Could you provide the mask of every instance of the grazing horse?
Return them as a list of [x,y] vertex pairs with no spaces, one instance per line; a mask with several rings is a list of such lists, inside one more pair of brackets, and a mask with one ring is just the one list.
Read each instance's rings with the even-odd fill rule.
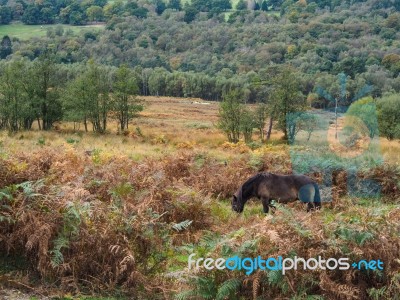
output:
[[269,213],[269,206],[273,207],[270,203],[271,199],[281,203],[286,203],[299,200],[307,204],[307,211],[321,208],[321,199],[318,185],[310,178],[304,175],[280,175],[264,172],[255,175],[248,179],[237,191],[233,196],[232,201],[232,208],[235,212],[241,213],[247,200],[253,197],[261,198],[264,213]]

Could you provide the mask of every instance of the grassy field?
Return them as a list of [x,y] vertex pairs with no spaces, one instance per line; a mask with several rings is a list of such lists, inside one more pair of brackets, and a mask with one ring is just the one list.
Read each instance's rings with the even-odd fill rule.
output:
[[[259,171],[287,174],[291,172],[290,148],[281,142],[281,134],[274,130],[271,142],[251,148],[243,143],[235,145],[226,142],[226,138],[215,126],[218,119],[218,104],[197,99],[183,99],[163,97],[145,97],[146,108],[124,134],[117,135],[116,123],[112,123],[107,135],[72,131],[73,124],[57,124],[57,131],[46,132],[32,131],[11,135],[6,132],[0,132],[0,287],[21,290],[27,294],[35,294],[37,298],[80,299],[84,296],[111,296],[117,299],[274,299],[396,299],[400,285],[399,239],[400,205],[398,155],[399,141],[381,141],[386,163],[382,166],[368,171],[365,176],[373,176],[383,186],[380,199],[347,194],[346,173],[336,174],[332,202],[325,202],[321,211],[307,213],[303,204],[297,202],[287,205],[278,205],[275,214],[263,215],[260,201],[250,201],[241,216],[231,211],[230,197],[248,177]],[[291,270],[286,276],[277,271],[255,272],[247,276],[243,271],[191,270],[187,268],[188,257],[192,252],[198,257],[227,257],[235,255],[253,257],[319,257],[347,257],[355,261],[362,259],[381,259],[385,265],[384,271],[349,270],[343,271],[313,270]],[[322,185],[319,171],[308,174]],[[327,195],[326,189],[322,189],[323,200]]]
[[7,25],[0,25],[0,36],[8,35],[12,38],[14,37],[18,38],[22,40],[27,40],[33,37],[42,37],[46,36],[47,30],[50,28],[54,28],[57,26],[62,26],[64,30],[71,30],[75,33],[79,33],[84,30],[89,29],[94,29],[92,28],[100,29],[104,28],[104,25],[96,25],[78,26],[64,25],[66,24],[56,25],[25,25],[21,23],[14,23]]

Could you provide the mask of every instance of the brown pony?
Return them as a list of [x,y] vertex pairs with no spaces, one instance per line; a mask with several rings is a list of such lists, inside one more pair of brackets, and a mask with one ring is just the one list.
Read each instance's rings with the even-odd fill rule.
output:
[[321,199],[318,185],[310,178],[304,175],[280,175],[264,172],[255,175],[248,179],[237,191],[233,196],[232,201],[232,209],[237,212],[241,213],[247,200],[253,197],[256,197],[262,201],[264,213],[269,213],[270,201],[274,200],[281,203],[286,203],[299,200],[307,204],[307,211],[321,208]]

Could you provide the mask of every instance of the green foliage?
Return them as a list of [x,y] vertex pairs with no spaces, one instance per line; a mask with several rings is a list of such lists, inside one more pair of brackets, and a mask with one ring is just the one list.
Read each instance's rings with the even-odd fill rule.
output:
[[262,167],[264,163],[262,157],[256,154],[252,154],[249,161],[249,165],[256,171],[259,171]]
[[16,186],[10,186],[12,187],[7,187],[0,189],[0,223],[2,222],[11,224],[15,221],[14,220],[11,214],[12,209],[12,205],[15,199],[14,198],[13,194],[17,188]]
[[31,94],[34,98],[33,107],[33,111],[37,114],[36,118],[41,120],[41,126],[39,123],[39,128],[43,130],[48,130],[52,128],[54,123],[62,119],[62,114],[61,103],[59,95],[57,78],[56,73],[56,69],[54,57],[49,51],[47,51],[39,57],[33,64],[29,71],[30,72],[29,77],[24,78],[30,78],[25,89],[29,89]]
[[179,0],[170,0],[168,5],[168,9],[169,8],[179,11],[182,9],[181,5],[181,1]]
[[264,11],[268,11],[269,9],[268,2],[265,0],[263,0],[261,4],[261,10]]
[[69,248],[70,240],[76,238],[79,234],[80,226],[85,217],[87,217],[90,212],[90,203],[81,204],[77,203],[69,202],[65,208],[63,215],[63,224],[61,229],[57,237],[53,242],[53,248],[50,252],[51,256],[51,263],[53,268],[57,267],[64,262],[64,257],[62,251]]
[[52,128],[54,122],[61,120],[62,112],[58,89],[59,85],[55,65],[52,54],[45,52],[37,59],[31,63],[25,60],[20,60],[12,61],[6,64],[1,76],[0,91],[0,128],[4,128],[11,131],[26,130],[31,129],[34,120],[37,120],[39,129],[48,130]]
[[174,224],[172,227],[173,229],[177,231],[181,231],[185,230],[191,225],[193,221],[191,220],[187,220],[183,221],[179,223]]
[[257,124],[254,120],[254,114],[249,109],[245,108],[244,108],[242,112],[242,114],[240,124],[240,131],[242,134],[246,143],[250,143],[252,140],[253,129],[255,128]]
[[110,81],[104,68],[96,64],[92,61],[87,62],[87,68],[84,73],[81,74],[68,84],[66,91],[63,96],[63,104],[66,115],[66,119],[75,122],[83,122],[86,131],[88,131],[88,122],[92,123],[93,131],[100,133],[106,133],[108,116],[112,108],[112,104],[109,96],[110,88]]
[[[366,134],[371,138],[372,138],[379,133],[378,128],[377,114],[375,102],[371,97],[367,97],[369,98],[364,98],[357,101],[352,104],[347,111],[345,115],[356,117],[360,119],[367,128],[369,132]],[[345,124],[350,127],[351,125],[355,126],[357,125],[350,122],[350,124]]]
[[69,144],[76,144],[80,142],[80,140],[72,138],[73,137],[70,137],[66,139],[66,142]]
[[400,122],[399,124],[400,116],[400,94],[395,94],[393,95],[383,97],[377,101],[378,118],[379,130],[382,135],[390,140],[397,138],[400,138]]
[[288,130],[289,127],[287,123],[288,117],[296,112],[304,110],[305,106],[305,101],[304,97],[301,93],[299,81],[294,70],[290,67],[286,66],[281,69],[277,69],[277,73],[271,81],[266,83],[271,86],[272,90],[270,104],[271,117],[278,122],[278,127],[284,134],[284,138],[286,141],[289,137]]
[[12,18],[12,11],[10,7],[4,5],[0,5],[0,24],[9,24],[11,22]]
[[234,278],[224,281],[218,288],[218,290],[215,299],[217,300],[232,299],[236,299],[235,295],[236,291],[240,288],[242,284],[242,280]]
[[45,145],[45,138],[44,137],[40,137],[38,140],[37,144],[43,146]]
[[5,59],[8,55],[12,54],[12,44],[11,40],[8,35],[5,35],[2,39],[0,45],[0,59]]
[[184,10],[185,14],[184,15],[184,20],[186,23],[190,23],[194,21],[195,18],[198,13],[198,10],[194,7],[190,6],[186,6]]
[[318,120],[317,116],[311,113],[305,112],[295,112],[287,115],[287,125],[288,139],[290,143],[294,143],[295,139],[297,135],[300,131],[305,131],[307,134],[307,141],[309,141],[313,132],[318,128]]
[[232,91],[225,95],[224,100],[220,103],[219,116],[219,120],[218,127],[225,132],[228,138],[229,142],[237,143],[239,140],[241,132],[243,134],[246,142],[251,142],[251,138],[253,131],[254,126],[255,128],[254,116],[242,102],[244,97],[242,92],[235,90],[237,91]]
[[138,86],[136,80],[131,71],[126,65],[121,65],[118,69],[115,74],[115,78],[112,85],[113,95],[113,107],[117,114],[121,131],[128,129],[128,126],[131,119],[136,116],[137,112],[142,111],[143,107],[140,100],[135,97],[138,92]]
[[133,187],[132,186],[129,182],[124,182],[126,183],[121,183],[114,187],[110,190],[110,194],[112,195],[114,199],[121,199],[126,197],[133,191]]
[[373,239],[374,236],[373,233],[366,231],[360,231],[349,228],[343,227],[339,227],[335,232],[337,236],[341,238],[342,239],[356,243],[357,245],[361,246],[367,241]]
[[213,277],[196,277],[192,282],[193,286],[195,286],[195,289],[187,291],[182,292],[176,295],[175,299],[180,300],[191,299],[194,297],[198,297],[202,299],[214,299],[218,300],[229,299],[238,299],[235,295],[237,291],[242,285],[242,280],[234,278],[226,280],[222,284],[218,285]]
[[98,165],[102,162],[101,161],[100,155],[102,151],[101,149],[94,149],[92,152],[92,159],[93,163]]
[[239,10],[246,10],[247,8],[247,4],[245,0],[240,0],[237,2],[236,9]]

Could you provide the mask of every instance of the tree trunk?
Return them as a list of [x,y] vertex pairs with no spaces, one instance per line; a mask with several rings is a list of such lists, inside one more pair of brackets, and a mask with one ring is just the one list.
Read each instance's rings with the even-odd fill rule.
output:
[[85,132],[88,132],[87,122],[86,115],[84,118],[84,122]]
[[272,128],[273,124],[273,120],[272,115],[269,120],[269,124],[267,133],[266,140],[269,141],[271,136]]

